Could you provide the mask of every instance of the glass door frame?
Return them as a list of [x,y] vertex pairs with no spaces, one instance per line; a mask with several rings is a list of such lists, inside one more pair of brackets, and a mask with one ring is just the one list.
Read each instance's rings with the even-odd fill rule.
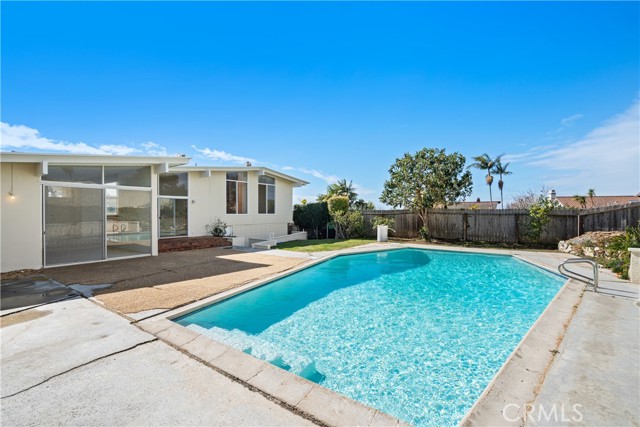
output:
[[[111,258],[107,258],[107,247],[108,243],[106,231],[107,220],[106,193],[107,189],[125,190],[142,191],[149,192],[152,205],[153,203],[153,195],[152,188],[148,187],[123,186],[100,184],[90,184],[74,182],[56,181],[47,181],[41,180],[42,220],[42,259],[44,267],[48,267],[84,264],[112,260],[142,257],[151,255],[152,251],[148,254],[143,254]],[[104,226],[103,239],[103,258],[98,260],[73,262],[62,264],[47,264],[46,253],[46,200],[45,187],[54,187],[76,188],[97,189],[102,190],[102,201]],[[150,212],[151,226],[153,228],[153,211],[149,205]],[[153,239],[153,234],[150,230],[151,239]],[[104,175],[104,165],[103,167],[103,177]]]
[[[187,196],[171,196],[157,195],[157,204],[158,220],[157,225],[158,229],[157,234],[159,239],[182,238],[189,236],[189,197]],[[186,224],[186,231],[184,235],[163,236],[162,233],[161,202],[162,199],[169,200],[185,200],[186,208],[187,219]],[[175,203],[174,201],[173,218],[175,225]]]

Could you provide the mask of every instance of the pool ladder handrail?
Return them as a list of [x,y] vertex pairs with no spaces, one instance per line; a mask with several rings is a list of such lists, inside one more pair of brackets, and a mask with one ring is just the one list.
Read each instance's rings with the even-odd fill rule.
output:
[[[598,264],[591,259],[587,258],[572,258],[566,260],[558,267],[558,271],[562,274],[568,277],[585,283],[589,285],[593,286],[594,292],[598,291],[599,282],[598,269]],[[566,266],[568,264],[581,264],[579,263],[587,264],[591,265],[593,269],[593,278],[589,277],[573,271],[569,270]]]

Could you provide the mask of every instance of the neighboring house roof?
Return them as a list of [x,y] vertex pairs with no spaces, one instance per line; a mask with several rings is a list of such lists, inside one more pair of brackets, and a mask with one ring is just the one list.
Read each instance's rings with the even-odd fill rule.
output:
[[[636,202],[640,202],[640,193],[635,195],[611,196],[593,196],[593,202],[589,196],[585,196],[586,202],[585,208],[588,209],[592,208],[605,207],[619,205],[624,205]],[[573,196],[556,196],[555,198],[562,206],[566,208],[581,209],[582,207],[580,203],[575,200]]]
[[[447,205],[447,209],[496,209],[500,203],[499,201],[492,201],[494,202],[486,201],[475,201],[473,202],[460,202],[452,204]],[[439,206],[440,209],[442,206]]]
[[310,183],[308,182],[286,174],[274,170],[269,168],[256,166],[257,167],[251,166],[179,166],[171,169],[172,171],[177,172],[181,171],[188,172],[201,172],[205,173],[209,171],[232,172],[256,171],[263,176],[265,174],[287,180],[293,183],[296,188]]

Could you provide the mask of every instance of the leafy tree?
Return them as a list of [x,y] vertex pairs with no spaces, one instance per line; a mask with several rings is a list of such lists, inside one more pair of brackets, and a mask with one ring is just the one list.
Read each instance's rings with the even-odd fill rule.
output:
[[349,209],[349,199],[345,196],[332,196],[328,201],[329,212],[333,221],[334,227],[336,231],[336,238],[341,239],[346,239],[363,236],[364,232],[364,218],[361,212]]
[[407,153],[402,157],[397,159],[389,170],[390,178],[385,182],[380,201],[395,208],[402,207],[407,208],[418,214],[426,228],[427,210],[438,204],[446,205],[460,201],[471,194],[472,188],[472,177],[470,171],[464,171],[465,157],[458,153],[446,154],[445,149],[424,148],[414,154]]
[[327,186],[327,190],[325,194],[318,195],[318,201],[327,201],[331,198],[335,196],[342,196],[347,197],[350,205],[351,205],[356,201],[358,196],[354,188],[351,180],[348,184],[345,178],[335,183]]
[[[495,164],[496,160],[492,160],[490,156],[486,153],[479,156],[473,157],[474,162],[467,168],[474,168],[487,171],[487,176],[486,174],[485,180],[489,188],[491,206],[493,209],[492,198],[492,185],[494,178],[491,174]],[[496,159],[500,159],[501,155]]]
[[513,173],[508,170],[509,162],[502,164],[501,160],[502,154],[496,158],[493,170],[495,174],[499,174],[498,188],[499,186],[500,192],[501,208],[504,209],[503,190],[504,185],[503,176],[510,175]]

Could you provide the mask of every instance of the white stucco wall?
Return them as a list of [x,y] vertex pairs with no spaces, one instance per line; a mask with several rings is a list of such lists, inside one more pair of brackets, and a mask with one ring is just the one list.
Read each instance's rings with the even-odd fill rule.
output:
[[226,214],[226,173],[221,171],[213,171],[210,177],[203,176],[202,172],[189,172],[189,236],[202,236],[207,234],[206,225],[212,223],[216,218],[220,218],[233,228],[233,235],[254,238],[267,238],[271,232],[277,235],[287,235],[287,224],[292,222],[293,202],[293,183],[276,177],[276,203],[275,214],[258,214],[258,171],[248,171],[248,195],[247,214]]
[[11,188],[11,163],[0,163],[1,204],[0,215],[0,271],[4,272],[22,269],[38,269],[42,267],[42,200],[41,189],[36,164],[30,163],[13,163],[13,183],[15,198],[11,199],[8,193]]

